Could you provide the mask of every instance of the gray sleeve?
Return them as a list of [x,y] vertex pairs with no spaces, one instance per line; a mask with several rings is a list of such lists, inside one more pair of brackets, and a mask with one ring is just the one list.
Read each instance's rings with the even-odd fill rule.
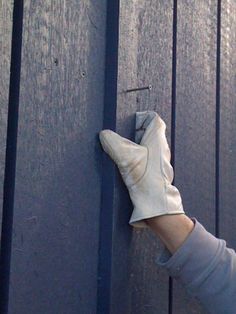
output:
[[192,218],[195,225],[193,230],[182,245],[172,256],[166,247],[157,259],[157,263],[168,271],[169,275],[181,282],[189,294],[199,300],[203,307],[208,313],[221,314],[231,314],[236,313],[236,254],[234,250],[226,247],[226,243],[223,239],[219,239],[215,237],[210,233],[198,222],[196,218]]

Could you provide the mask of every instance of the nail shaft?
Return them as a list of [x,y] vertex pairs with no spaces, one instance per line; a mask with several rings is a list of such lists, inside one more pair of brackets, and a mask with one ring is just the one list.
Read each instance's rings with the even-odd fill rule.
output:
[[137,88],[129,89],[124,92],[130,92],[142,90],[147,90],[145,89],[151,90],[152,89],[152,85],[148,85],[148,86]]

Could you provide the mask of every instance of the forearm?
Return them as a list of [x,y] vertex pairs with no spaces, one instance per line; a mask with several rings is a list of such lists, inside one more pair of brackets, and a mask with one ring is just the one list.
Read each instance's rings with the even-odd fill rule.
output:
[[[164,229],[164,238],[166,242],[165,247],[157,261],[159,265],[165,268],[170,276],[178,280],[183,284],[190,295],[195,296],[209,313],[220,314],[229,314],[236,313],[236,303],[235,299],[236,291],[236,254],[234,250],[227,248],[224,240],[217,238],[206,230],[195,218],[191,219],[194,225],[193,229],[175,252],[171,254],[170,250],[167,246],[176,248],[181,241],[183,234],[187,235],[188,231],[182,232],[187,227],[188,221],[183,222],[185,226],[183,229],[180,225],[181,235],[176,244],[171,235],[172,232],[166,236],[166,232],[165,228],[170,227],[170,222],[162,224],[164,225],[159,227],[160,219],[157,224],[152,222],[152,229],[160,238],[163,237],[163,227]],[[174,221],[174,228],[179,229],[178,224],[181,218],[173,215]],[[173,236],[179,237],[178,232],[174,231]]]
[[164,215],[151,218],[145,220],[148,225],[152,230],[160,239],[172,254],[176,252],[178,248],[182,245],[193,229],[194,225],[193,221],[184,214],[178,214],[176,215]]

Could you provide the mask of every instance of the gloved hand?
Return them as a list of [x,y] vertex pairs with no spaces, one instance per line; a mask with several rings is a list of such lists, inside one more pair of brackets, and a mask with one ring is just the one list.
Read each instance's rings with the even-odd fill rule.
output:
[[147,227],[146,223],[143,219],[169,214],[180,214],[184,213],[181,197],[177,188],[171,184],[174,176],[173,169],[170,163],[170,151],[165,134],[166,126],[164,122],[157,113],[150,111],[136,113],[136,142],[141,141],[139,145],[125,138],[110,130],[104,130],[100,132],[99,137],[104,150],[105,150],[117,165],[124,181],[128,189],[130,197],[134,206],[133,212],[129,222],[133,227]]

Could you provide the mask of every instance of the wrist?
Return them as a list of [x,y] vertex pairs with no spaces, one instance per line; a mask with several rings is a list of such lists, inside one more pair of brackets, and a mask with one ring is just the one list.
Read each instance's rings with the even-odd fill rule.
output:
[[172,254],[182,245],[194,228],[194,224],[192,220],[184,214],[175,214],[171,215],[164,215],[150,218],[145,220],[148,225],[157,236],[161,239],[164,244]]

